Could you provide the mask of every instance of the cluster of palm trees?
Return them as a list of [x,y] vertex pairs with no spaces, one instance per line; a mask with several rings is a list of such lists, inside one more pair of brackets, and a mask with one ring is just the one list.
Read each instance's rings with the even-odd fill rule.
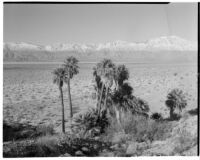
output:
[[64,108],[63,91],[63,86],[65,82],[67,85],[68,91],[68,95],[70,111],[70,123],[72,120],[73,114],[72,107],[72,103],[70,89],[70,79],[72,79],[74,75],[78,74],[79,72],[78,60],[75,57],[71,56],[72,57],[68,57],[64,62],[64,64],[62,64],[62,67],[58,68],[53,71],[54,76],[53,79],[53,83],[57,84],[60,92],[61,103],[62,109],[62,132],[65,133],[65,123]]
[[[140,114],[148,116],[147,112],[149,112],[149,107],[147,102],[143,100],[132,95],[133,89],[127,81],[129,78],[129,72],[125,65],[116,65],[109,59],[103,59],[101,62],[97,63],[93,70],[93,74],[95,82],[95,88],[97,95],[97,109],[99,113],[106,110],[110,115],[113,110],[118,122],[120,123],[121,115],[124,111],[130,111],[135,114]],[[57,84],[60,92],[61,103],[62,109],[62,132],[65,132],[65,124],[64,109],[63,92],[62,88],[65,82],[68,88],[68,95],[70,111],[70,120],[72,123],[72,117],[73,117],[71,96],[70,89],[70,81],[73,77],[75,75],[79,73],[78,61],[75,57],[71,56],[65,60],[63,65],[59,68],[55,69],[53,73],[54,77],[53,82]],[[176,89],[171,91],[167,97],[166,104],[170,109],[170,117],[172,117],[174,113],[174,109],[177,108],[181,111],[187,105],[186,101],[181,90]]]
[[[97,63],[97,64],[93,69],[93,75],[95,79],[96,83],[95,90],[96,88],[97,96],[97,107],[100,111],[102,109],[102,105],[104,106],[103,110],[104,109],[108,110],[110,113],[110,108],[114,109],[115,115],[119,123],[120,123],[120,119],[121,115],[125,111],[130,111],[134,114],[139,114],[148,117],[149,107],[148,103],[144,100],[138,97],[136,97],[131,93],[133,93],[133,89],[127,81],[129,78],[129,72],[125,65],[116,65],[109,59],[103,59],[101,62]],[[167,95],[167,99],[165,103],[168,108],[169,108],[170,112],[170,119],[173,119],[174,115],[174,110],[177,109],[179,110],[179,115],[185,107],[186,107],[187,103],[186,97],[182,90],[178,89],[174,89]]]
[[129,111],[140,114],[145,113],[149,111],[149,107],[147,103],[143,100],[132,95],[133,89],[127,81],[129,78],[129,72],[125,65],[116,65],[109,59],[103,59],[101,62],[97,63],[97,64],[93,69],[93,73],[96,83],[95,87],[97,94],[97,108],[99,112],[100,113],[102,109],[108,111],[108,114],[114,114],[117,119],[118,123],[120,123],[121,115],[125,111]]
[[[103,59],[101,62],[97,63],[97,64],[93,69],[93,75],[95,79],[96,84],[97,98],[98,104],[97,102],[97,107],[99,111],[99,115],[102,110],[108,109],[108,97],[110,98],[117,97],[117,93],[121,93],[122,96],[125,96],[123,100],[123,97],[118,99],[117,98],[114,100],[114,104],[118,104],[118,106],[123,106],[121,103],[128,99],[127,98],[126,96],[130,96],[132,93],[132,88],[128,83],[124,83],[129,77],[129,73],[127,68],[123,65],[116,66],[110,59]],[[60,92],[61,103],[62,109],[62,132],[65,132],[65,123],[64,110],[63,91],[63,87],[64,83],[66,83],[68,88],[68,95],[70,111],[70,121],[72,121],[73,114],[72,109],[72,105],[70,89],[70,79],[72,79],[74,75],[78,74],[79,72],[78,61],[75,57],[71,56],[65,60],[63,65],[59,68],[55,69],[53,73],[54,75],[53,82],[57,84]],[[114,107],[117,114],[115,115],[119,115],[119,107]],[[113,92],[112,97],[111,97],[111,92],[112,94]],[[109,99],[109,103],[110,101],[112,99]],[[103,103],[103,107],[102,109],[102,105]]]

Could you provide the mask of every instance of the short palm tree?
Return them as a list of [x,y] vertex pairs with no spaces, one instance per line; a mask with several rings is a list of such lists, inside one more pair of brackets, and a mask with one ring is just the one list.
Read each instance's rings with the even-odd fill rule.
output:
[[60,92],[61,103],[62,109],[62,132],[65,133],[65,123],[64,110],[64,106],[63,95],[63,91],[62,89],[65,77],[65,70],[62,68],[58,68],[53,71],[54,76],[53,79],[53,83],[57,84]]
[[187,101],[185,95],[182,90],[177,89],[173,89],[167,96],[167,100],[165,102],[166,106],[170,109],[170,118],[172,119],[174,115],[174,110],[177,109],[178,109],[180,113],[182,110],[183,109],[186,107],[187,103]]
[[96,102],[96,107],[98,107],[100,97],[102,85],[101,79],[99,75],[97,75],[98,65],[94,67],[93,70],[93,75],[95,84],[94,87],[96,91],[96,100],[97,104]]
[[68,89],[68,95],[70,110],[70,119],[72,120],[73,115],[72,108],[71,92],[70,91],[70,79],[72,79],[74,75],[78,74],[79,72],[78,60],[75,57],[71,56],[69,57],[65,60],[63,65],[65,72],[65,82],[67,83]]

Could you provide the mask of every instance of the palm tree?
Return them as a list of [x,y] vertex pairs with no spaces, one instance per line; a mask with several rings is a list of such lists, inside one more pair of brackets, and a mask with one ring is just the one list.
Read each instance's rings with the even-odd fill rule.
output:
[[101,105],[103,96],[104,88],[106,88],[105,95],[104,104],[104,108],[106,108],[106,106],[108,94],[109,87],[113,84],[114,78],[114,70],[115,66],[110,59],[104,59],[99,63],[97,64],[96,69],[96,75],[100,77],[101,79],[102,86],[101,87],[101,93],[99,103],[99,110],[101,110]]
[[64,110],[64,106],[63,95],[63,91],[62,89],[65,77],[65,70],[62,68],[58,68],[54,70],[53,73],[54,74],[53,81],[54,84],[57,84],[60,92],[61,103],[62,111],[62,132],[65,133],[65,125]]
[[133,96],[132,95],[133,88],[127,83],[122,83],[124,84],[117,88],[112,95],[112,99],[111,97],[113,103],[113,107],[117,121],[120,126],[121,124],[121,113],[126,111],[130,110],[131,106],[131,101]]
[[68,95],[70,110],[70,119],[71,121],[73,116],[72,107],[71,93],[70,90],[70,79],[72,79],[74,75],[78,74],[79,73],[79,69],[78,62],[79,62],[75,57],[71,56],[67,58],[64,62],[63,66],[66,74],[65,75],[65,82],[67,83],[68,89]]
[[167,100],[165,102],[166,106],[170,109],[170,118],[173,119],[174,115],[174,110],[177,109],[179,110],[179,113],[186,107],[187,103],[186,98],[184,93],[183,95],[183,91],[178,89],[173,89],[167,96]]
[[122,115],[121,114],[125,112],[130,111],[134,114],[141,114],[146,116],[148,111],[149,111],[149,107],[146,101],[143,100],[132,95],[133,91],[133,89],[130,85],[129,83],[125,82],[129,77],[129,72],[125,65],[120,65],[115,68],[115,75],[114,75],[116,87],[114,94],[112,96],[112,100],[115,106],[115,108],[114,106],[116,117],[119,124]]
[[98,106],[100,97],[100,93],[102,85],[101,79],[99,75],[97,75],[98,65],[94,67],[93,68],[93,73],[94,81],[95,83],[94,88],[96,91],[96,103],[97,101],[96,106],[97,108]]
[[116,85],[116,90],[119,90],[119,87],[121,87],[126,79],[127,81],[129,77],[129,72],[127,68],[126,69],[125,65],[120,65],[116,67],[115,70],[115,75],[114,76],[115,82],[117,86]]
[[129,74],[128,69],[124,66],[126,65],[119,65],[115,67],[114,74],[115,89],[114,94],[112,94],[112,98],[111,98],[114,105],[114,110],[116,118],[120,126],[121,124],[121,112],[127,111],[128,110],[130,106],[129,103],[129,99],[130,101],[132,97],[132,93],[133,89],[128,83],[124,83],[126,79],[127,81],[129,77]]

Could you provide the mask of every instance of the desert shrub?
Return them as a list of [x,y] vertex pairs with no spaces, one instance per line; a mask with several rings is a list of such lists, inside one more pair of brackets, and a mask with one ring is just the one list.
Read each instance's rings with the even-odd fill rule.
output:
[[36,131],[37,135],[44,136],[48,135],[52,135],[56,132],[54,132],[54,128],[53,125],[49,124],[51,125],[40,125],[36,127]]
[[[106,135],[107,140],[112,140],[113,135],[124,132],[124,134],[129,135],[127,140],[129,141],[130,139],[136,141],[140,142],[158,140],[163,140],[170,136],[170,133],[172,128],[171,126],[171,122],[165,121],[155,121],[144,116],[138,115],[134,115],[131,113],[127,113],[124,117],[121,122],[121,124],[117,123],[117,122],[115,118],[112,118],[111,122],[106,131],[105,137]],[[131,135],[131,139],[130,137]]]
[[161,114],[156,112],[157,113],[153,113],[150,118],[154,120],[163,120],[163,118]]
[[182,116],[180,114],[174,113],[171,120],[178,120],[176,121],[180,120],[180,119]]
[[126,116],[122,119],[121,124],[123,129],[127,134],[130,133],[136,134],[139,130],[139,132],[143,132],[144,129],[147,128],[148,124],[148,122],[145,117],[138,115],[133,115],[129,113],[130,114],[126,114]]
[[105,128],[108,126],[109,122],[107,116],[107,111],[105,110],[101,110],[99,115],[99,110],[97,109],[92,109],[90,110],[84,114],[80,114],[79,116],[75,118],[76,126],[77,129],[82,130],[84,134],[88,133],[90,136],[94,136],[95,134],[99,134],[104,132]]
[[152,140],[150,141],[160,140],[164,140],[170,137],[171,136],[172,128],[172,123],[168,121],[151,121],[150,125],[148,127],[147,137],[149,137],[148,139]]
[[18,140],[30,139],[35,138],[41,136],[49,135],[53,135],[54,133],[53,125],[45,125],[33,126],[26,124],[22,124],[16,123],[12,124],[8,124],[5,122],[3,122],[3,141]]
[[36,150],[37,148],[33,140],[24,140],[20,141],[11,141],[3,144],[3,157],[11,157],[9,158],[14,157],[12,158],[21,157],[34,157],[36,154]]
[[59,144],[59,140],[57,136],[45,135],[47,136],[42,136],[38,138],[37,138],[36,142],[37,150],[37,154],[39,154],[35,156],[38,156],[45,157],[58,156],[60,153],[58,145]]
[[179,73],[174,73],[174,76],[177,76],[178,74]]
[[25,124],[16,123],[10,124],[4,121],[3,124],[3,141],[20,140],[26,139],[29,138],[33,138],[37,136],[36,129],[36,127],[34,126],[29,125]]
[[190,110],[187,112],[191,115],[197,115],[198,113],[198,108],[196,108],[191,110]]

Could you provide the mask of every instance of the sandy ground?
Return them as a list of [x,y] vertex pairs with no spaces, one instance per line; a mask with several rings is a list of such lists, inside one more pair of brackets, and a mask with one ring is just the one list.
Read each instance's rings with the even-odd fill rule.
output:
[[[60,65],[58,64],[4,64],[3,80],[4,78],[3,87],[3,119],[11,124],[12,122],[27,123],[32,125],[45,124],[53,124],[57,132],[61,130],[61,108],[58,87],[52,83],[52,70]],[[126,64],[130,72],[130,77],[129,81],[134,89],[134,94],[142,98],[148,102],[150,106],[150,112],[161,112],[165,118],[169,115],[168,110],[165,105],[166,96],[171,89],[176,88],[182,89],[183,91],[187,93],[188,103],[186,110],[192,109],[197,107],[197,65],[193,64],[183,64],[179,65],[165,64],[154,65],[144,64]],[[73,108],[74,115],[95,106],[95,100],[91,98],[94,91],[92,84],[92,68],[95,64],[80,64],[80,72],[71,82],[71,88]],[[64,85],[64,98],[66,122],[68,121],[69,110],[67,92],[67,87]]]

